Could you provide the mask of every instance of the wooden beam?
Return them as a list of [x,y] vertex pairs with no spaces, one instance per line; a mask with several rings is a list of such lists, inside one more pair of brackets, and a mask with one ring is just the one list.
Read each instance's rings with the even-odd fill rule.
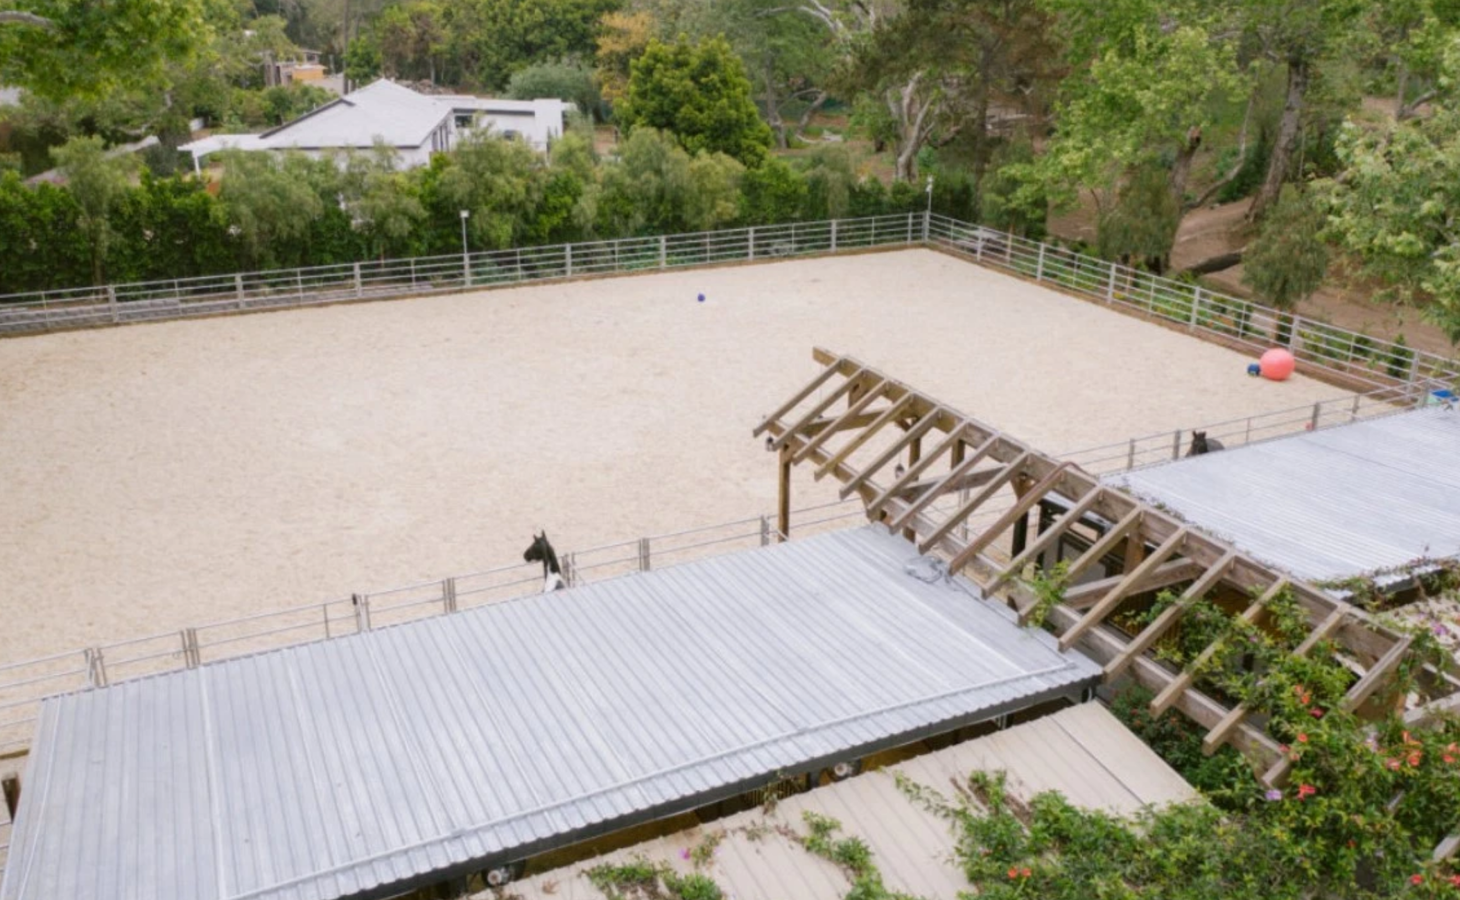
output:
[[1389,677],[1408,651],[1413,641],[1413,635],[1404,635],[1395,645],[1352,686],[1341,703],[1341,708],[1346,711],[1354,711],[1364,703]]
[[[1149,575],[1131,588],[1129,594],[1133,595],[1163,588],[1179,582],[1199,577],[1204,570],[1200,564],[1186,557],[1163,563],[1150,571]],[[1120,585],[1127,576],[1123,573],[1067,588],[1062,601],[1064,605],[1074,610],[1082,612],[1092,607],[1111,590]]]
[[[885,377],[855,401],[843,414],[832,421],[824,428],[816,432],[795,454],[792,461],[799,464],[824,444],[832,435],[841,431],[848,427],[848,423],[856,421],[864,417],[866,409],[881,396],[887,385]],[[802,430],[810,433],[810,426]],[[877,421],[874,417],[866,424]]]
[[752,436],[758,437],[784,416],[838,372],[838,367],[832,363],[827,365],[816,377],[773,413],[754,428]]
[[[1223,646],[1224,641],[1220,639],[1207,647],[1159,694],[1155,697],[1150,705],[1150,713],[1154,716],[1162,714],[1176,700],[1176,695],[1190,687],[1194,680],[1196,672],[1200,671]],[[1253,622],[1263,609],[1288,583],[1288,579],[1280,576],[1268,589],[1244,610],[1239,619],[1249,623]]]
[[864,483],[870,483],[869,479],[879,470],[901,454],[903,450],[933,427],[936,423],[942,407],[936,407],[924,415],[895,442],[884,450],[870,463],[839,489],[840,499],[846,499]]
[[792,453],[790,447],[782,447],[778,453],[778,529],[782,540],[789,538],[790,529]]
[[1133,529],[1138,529],[1146,511],[1138,505],[1133,508],[1072,563],[1067,570],[1066,583],[1072,582],[1087,569],[1106,555]]
[[1220,582],[1232,565],[1237,555],[1236,551],[1232,550],[1191,584],[1176,602],[1164,610],[1136,636],[1125,650],[1105,667],[1105,677],[1110,680],[1122,673],[1136,657],[1144,653],[1196,602],[1203,597]]
[[1027,515],[1028,511],[1044,497],[1063,476],[1070,463],[1063,463],[1024,493],[1008,511],[971,541],[966,548],[954,557],[949,564],[949,572],[955,574],[995,540],[1020,517]]
[[1188,530],[1183,526],[1168,538],[1134,570],[1125,575],[1121,582],[1090,609],[1079,622],[1061,636],[1059,646],[1062,651],[1068,650],[1081,635],[1103,619],[1158,567],[1182,547]]
[[1002,570],[996,576],[985,590],[986,594],[991,594],[998,590],[1011,578],[1022,573],[1024,567],[1047,550],[1101,498],[1105,490],[1102,486],[1087,492],[1080,500],[1057,519]]
[[812,408],[780,435],[774,438],[773,449],[778,449],[783,446],[794,436],[799,436],[804,428],[817,419],[828,409],[849,392],[863,370],[859,370],[857,374],[848,378],[839,385],[830,393],[817,402]]
[[928,455],[920,459],[884,491],[880,492],[867,509],[869,517],[875,519],[885,503],[894,496],[900,495],[925,471],[945,453],[964,441],[964,429],[960,427],[947,435]]
[[971,473],[977,465],[993,448],[1001,438],[995,434],[977,447],[972,454],[967,456],[943,477],[910,502],[905,510],[890,523],[890,527],[895,531],[900,529],[944,493],[954,489],[954,483],[959,479]]
[[1024,462],[1031,454],[1026,451],[1007,465],[986,485],[968,501],[943,520],[930,536],[926,537],[919,545],[919,552],[926,553],[940,539],[948,534],[996,494],[1004,485],[1018,474]]
[[[858,449],[913,403],[912,395],[904,395],[893,403],[870,425],[855,436],[826,460],[814,473],[814,479],[819,480],[843,464]],[[855,477],[855,471],[847,478]]]
[[[1117,656],[1125,645],[1124,638],[1113,628],[1101,624],[1089,630],[1079,640],[1079,648],[1098,663],[1104,664]],[[1197,690],[1187,690],[1179,693],[1175,707],[1200,726],[1209,728],[1216,724],[1226,712],[1226,707]],[[1258,728],[1246,723],[1238,726],[1231,741],[1261,765],[1281,757],[1277,742]],[[1172,673],[1156,661],[1144,656],[1136,659],[1129,669],[1129,676],[1149,690],[1160,693],[1172,679]],[[1081,619],[1077,612],[1058,606],[1050,611],[1048,622],[1058,636]]]
[[1449,835],[1438,844],[1432,856],[1433,862],[1440,863],[1446,861],[1460,851],[1460,831]]

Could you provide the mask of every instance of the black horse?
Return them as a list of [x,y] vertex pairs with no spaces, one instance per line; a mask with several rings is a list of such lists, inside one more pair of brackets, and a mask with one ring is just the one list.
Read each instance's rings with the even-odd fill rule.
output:
[[1224,446],[1220,441],[1207,437],[1207,431],[1194,431],[1187,457],[1223,450]]
[[539,561],[543,564],[544,579],[543,592],[545,593],[561,589],[567,586],[562,576],[558,558],[544,531],[542,534],[535,534],[532,543],[523,555],[525,562]]

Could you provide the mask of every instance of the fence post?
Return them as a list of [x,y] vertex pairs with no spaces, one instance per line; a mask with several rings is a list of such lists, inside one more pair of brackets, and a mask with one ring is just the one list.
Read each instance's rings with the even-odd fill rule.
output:
[[524,277],[522,265],[522,253],[520,247],[516,249],[516,280],[520,283]]
[[1321,414],[1321,402],[1315,402],[1313,408],[1312,416],[1309,426],[1309,430],[1316,430],[1318,426]]
[[353,266],[354,290],[356,299],[363,297],[363,287],[362,282],[361,267],[359,262],[355,262]]
[[237,308],[242,309],[244,305],[245,298],[242,273],[234,275],[235,288]]
[[768,515],[762,514],[760,517],[760,539],[762,547],[770,545],[770,523]]
[[1039,250],[1036,271],[1035,275],[1036,281],[1041,281],[1044,267],[1047,245],[1043,241],[1039,245]]
[[640,539],[638,548],[639,566],[639,571],[643,572],[651,570],[651,555],[650,538],[644,537]]
[[923,243],[928,243],[930,239],[930,224],[931,214],[930,210],[925,210],[923,215],[922,238]]
[[1182,430],[1178,428],[1173,434],[1172,457],[1173,460],[1180,458]]
[[304,293],[302,281],[302,269],[296,269],[296,291],[298,300],[302,303],[304,299]]
[[120,323],[120,314],[114,285],[108,284],[106,288],[107,299],[110,310],[113,323]]
[[755,238],[756,230],[753,226],[748,229],[748,259],[752,261],[755,259]]
[[566,277],[572,277],[572,244],[565,244],[565,271]]
[[107,684],[107,680],[102,650],[98,647],[85,649],[84,654],[87,665],[87,672],[88,686],[92,688],[105,687]]
[[354,610],[357,632],[363,633],[371,629],[369,614],[369,596],[364,594],[352,594],[351,600]]
[[[836,252],[838,248],[838,220],[834,218],[831,222],[830,237],[830,252]],[[793,236],[794,234],[794,223],[793,225]],[[794,236],[793,238],[793,246],[794,244]]]
[[442,581],[442,590],[443,612],[447,614],[456,612],[458,608],[457,601],[457,590],[455,578],[449,577]]
[[562,555],[561,564],[561,573],[564,583],[567,587],[571,587],[575,586],[578,580],[577,570],[574,554],[570,553],[566,553]]
[[195,629],[189,628],[183,628],[179,633],[184,664],[189,669],[197,667],[197,642]]
[[910,212],[908,214],[905,244],[911,244],[913,240],[913,235],[914,213]]
[[1201,303],[1202,291],[1201,287],[1197,286],[1194,291],[1191,311],[1189,319],[1189,324],[1192,329],[1196,328],[1198,323],[1198,315]]
[[1136,438],[1131,438],[1129,443],[1127,467],[1127,471],[1134,468],[1136,452]]
[[667,266],[667,237],[664,235],[659,235],[659,268],[664,270]]

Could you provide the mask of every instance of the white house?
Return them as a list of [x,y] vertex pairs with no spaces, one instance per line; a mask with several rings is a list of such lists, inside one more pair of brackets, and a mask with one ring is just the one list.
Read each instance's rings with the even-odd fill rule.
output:
[[558,99],[519,101],[452,95],[425,95],[383,78],[324,105],[288,123],[259,134],[218,134],[183,145],[179,149],[190,152],[198,169],[204,156],[223,150],[268,151],[299,150],[313,156],[333,156],[349,149],[368,150],[381,141],[397,150],[403,168],[427,165],[433,152],[451,150],[466,132],[483,128],[508,137],[518,137],[540,150],[546,150],[551,141],[562,134],[567,103]]

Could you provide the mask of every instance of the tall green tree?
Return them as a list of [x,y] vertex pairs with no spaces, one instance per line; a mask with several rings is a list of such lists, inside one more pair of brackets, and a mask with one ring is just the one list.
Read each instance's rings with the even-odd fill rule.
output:
[[232,151],[218,155],[225,169],[219,194],[230,233],[236,237],[243,258],[251,267],[260,268],[289,264],[292,255],[286,248],[297,248],[306,240],[314,223],[325,215],[327,190],[321,190],[320,180],[330,175],[319,166],[335,167],[333,161],[313,161],[299,153],[289,153],[279,158],[272,153]]
[[105,261],[112,234],[110,214],[130,188],[131,179],[138,168],[137,158],[129,153],[109,153],[100,137],[76,137],[51,152],[81,213],[79,223],[87,235],[91,246],[92,283],[104,284]]
[[1326,223],[1326,211],[1308,195],[1289,186],[1264,220],[1259,235],[1243,255],[1243,281],[1260,301],[1284,311],[1283,320],[1279,325],[1279,343],[1289,343],[1291,336],[1290,312],[1315,292],[1322,284],[1327,273],[1330,253],[1323,235]]
[[639,127],[667,130],[690,154],[702,151],[723,153],[753,167],[765,159],[772,140],[771,130],[760,116],[751,98],[751,86],[741,61],[723,38],[712,38],[693,43],[683,38],[670,45],[653,40],[642,56],[633,63],[627,96],[615,111],[620,122],[631,132]]
[[1237,31],[1256,57],[1282,69],[1285,75],[1284,100],[1264,178],[1248,212],[1249,219],[1259,219],[1278,199],[1282,186],[1294,177],[1294,161],[1299,148],[1305,116],[1316,81],[1323,76],[1323,68],[1353,50],[1363,33],[1359,27],[1375,0],[1233,0],[1227,25]]
[[13,0],[0,9],[0,83],[17,86],[57,100],[72,94],[99,95],[119,87],[145,84],[160,76],[168,63],[187,59],[194,53],[205,31],[200,0],[114,0],[104,3],[86,3],[67,0]]

